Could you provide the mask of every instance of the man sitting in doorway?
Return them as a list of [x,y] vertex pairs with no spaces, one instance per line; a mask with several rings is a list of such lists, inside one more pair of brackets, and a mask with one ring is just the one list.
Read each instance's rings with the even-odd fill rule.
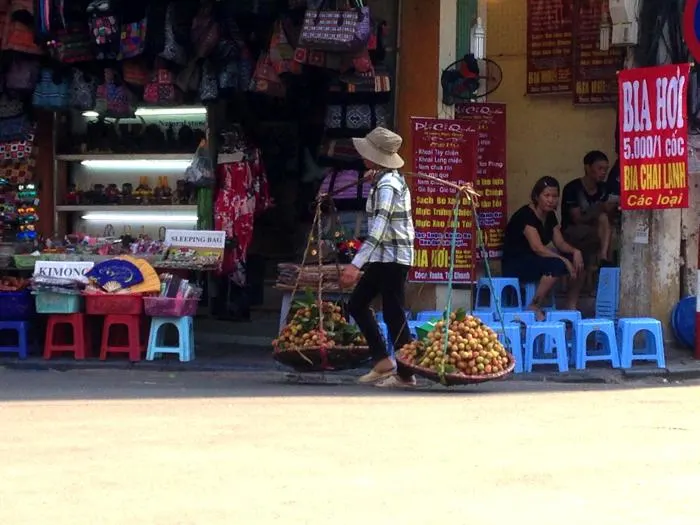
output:
[[617,208],[617,200],[610,200],[605,182],[609,167],[609,160],[602,151],[590,151],[584,158],[584,176],[568,183],[564,188],[562,196],[562,231],[566,242],[581,251],[587,268],[593,266],[597,263],[601,266],[609,266],[611,257],[612,218]]

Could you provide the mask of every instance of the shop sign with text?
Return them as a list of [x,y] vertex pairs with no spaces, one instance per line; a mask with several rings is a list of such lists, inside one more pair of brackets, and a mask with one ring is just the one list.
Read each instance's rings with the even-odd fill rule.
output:
[[690,64],[675,64],[656,67],[625,70],[619,73],[619,112],[621,191],[621,208],[627,210],[687,208],[689,204],[688,173],[688,158],[687,93]]
[[[457,190],[434,180],[417,177],[413,179],[412,200],[415,231],[415,260],[408,279],[414,282],[435,283],[447,283],[449,279],[450,254]],[[477,131],[472,123],[463,121],[422,118],[412,118],[413,171],[458,185],[475,182],[477,162]],[[463,197],[458,212],[457,238],[453,280],[456,284],[470,282],[474,279],[475,242],[473,213],[468,200]]]

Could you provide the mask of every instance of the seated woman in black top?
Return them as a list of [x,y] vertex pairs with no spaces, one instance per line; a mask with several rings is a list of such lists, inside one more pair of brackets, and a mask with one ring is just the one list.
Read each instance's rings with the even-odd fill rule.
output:
[[[507,277],[516,277],[523,283],[538,283],[534,299],[528,308],[536,312],[538,320],[544,320],[544,313],[541,308],[541,301],[547,297],[558,279],[569,276],[575,279],[583,277],[583,258],[581,252],[564,241],[555,212],[559,201],[560,188],[558,181],[551,177],[542,177],[534,186],[531,195],[531,203],[519,209],[510,219],[505,232],[503,260],[503,274]],[[578,299],[576,287],[571,287],[576,294],[567,298],[567,309],[576,309]],[[549,247],[551,242],[558,251]]]

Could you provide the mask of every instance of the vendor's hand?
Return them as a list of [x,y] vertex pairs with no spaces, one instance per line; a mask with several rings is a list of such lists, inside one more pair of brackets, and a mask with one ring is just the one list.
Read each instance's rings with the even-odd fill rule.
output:
[[575,266],[568,259],[564,258],[562,258],[563,261],[571,277],[575,279],[577,276],[577,272]]
[[575,250],[573,254],[573,266],[577,273],[582,272],[584,269],[584,262],[583,257],[581,251],[577,250]]
[[360,274],[360,269],[353,265],[347,265],[343,270],[340,277],[340,284],[344,287],[348,287],[352,286],[359,280]]

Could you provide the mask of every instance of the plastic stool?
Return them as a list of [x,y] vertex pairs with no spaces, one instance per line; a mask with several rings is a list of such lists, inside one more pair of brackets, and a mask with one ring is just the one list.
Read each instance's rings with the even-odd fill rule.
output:
[[492,323],[495,319],[496,316],[494,312],[472,312],[470,315],[478,319],[483,323],[486,324]]
[[17,346],[0,346],[0,354],[7,353],[16,353],[20,359],[26,359],[28,355],[27,332],[28,334],[28,322],[24,321],[5,321],[0,323],[0,331],[4,330],[9,331],[17,331],[18,341]]
[[[478,280],[475,292],[475,306],[474,310],[478,312],[491,312],[497,315],[498,310],[503,313],[522,310],[522,302],[519,282],[517,278],[505,278],[501,277],[492,279],[482,278]],[[512,292],[518,304],[503,304],[504,292]],[[489,302],[488,306],[480,303],[481,297],[484,291],[488,292]],[[493,285],[493,290],[490,289]]]
[[444,311],[440,311],[434,310],[436,311],[424,311],[418,312],[416,317],[416,321],[421,322],[427,322],[435,320],[443,320]]
[[[140,361],[145,348],[141,341],[141,315],[113,315],[105,315],[103,327],[101,343],[100,356],[100,360],[106,360],[109,353],[127,353],[130,361],[135,362]],[[110,345],[110,336],[114,327],[126,327],[126,345]]]
[[[536,290],[539,283],[525,283],[525,301],[523,306],[524,308],[530,305],[535,296]],[[552,311],[556,310],[556,297],[554,287],[550,293],[551,306],[541,307],[546,311]]]
[[[575,332],[575,364],[576,368],[582,370],[586,368],[586,363],[592,361],[610,361],[613,368],[620,368],[620,358],[615,331],[615,326],[613,321],[605,319],[586,319],[577,321]],[[605,353],[596,355],[588,355],[587,345],[588,337],[592,334],[600,335],[602,337],[596,337],[596,343],[600,342],[603,346]]]
[[[193,321],[192,317],[153,317],[151,324],[147,353],[146,359],[150,361],[155,360],[158,355],[167,354],[178,354],[180,362],[188,362],[195,359],[195,351]],[[161,330],[165,325],[172,325],[176,327],[178,331],[178,346],[164,346]]]
[[[90,344],[89,331],[85,323],[85,314],[52,314],[48,316],[43,358],[48,360],[52,358],[55,353],[65,353],[69,352],[74,354],[75,359],[80,360],[84,360],[89,354]],[[71,327],[73,336],[72,342],[64,341],[55,341],[57,328],[66,325]]]
[[[546,322],[564,322],[565,326],[572,325],[573,332],[571,338],[567,338],[567,346],[570,351],[569,355],[571,364],[575,364],[575,355],[574,351],[576,338],[576,329],[577,325],[582,318],[581,312],[577,310],[555,310],[546,312]],[[551,351],[551,340],[545,348],[545,352],[550,353]]]
[[409,331],[411,335],[414,339],[418,339],[417,328],[423,324],[425,324],[419,320],[415,321],[407,321],[408,325]]
[[[526,327],[526,339],[524,349],[524,372],[532,372],[533,365],[546,364],[558,364],[559,372],[568,372],[568,355],[567,350],[565,325],[560,322],[540,322],[531,324]],[[535,347],[539,336],[544,336],[545,347],[554,350],[556,354],[554,358],[542,357],[535,357]],[[553,341],[553,345],[548,345],[551,338]]]
[[[631,368],[633,361],[656,361],[658,368],[666,368],[664,342],[661,322],[655,319],[649,318],[626,318],[620,320],[618,326],[618,337],[620,352],[620,364],[622,368]],[[646,332],[646,344],[643,349],[643,353],[634,353],[634,340],[636,335],[641,332]]]
[[515,373],[521,373],[524,371],[523,358],[523,350],[521,333],[519,325],[513,324],[506,324],[504,329],[500,323],[494,321],[494,323],[487,325],[497,333],[499,341],[506,347],[506,349],[510,348],[510,352],[515,357]]
[[535,312],[526,310],[521,312],[508,312],[503,315],[503,321],[505,324],[516,323],[528,325],[537,322]]

